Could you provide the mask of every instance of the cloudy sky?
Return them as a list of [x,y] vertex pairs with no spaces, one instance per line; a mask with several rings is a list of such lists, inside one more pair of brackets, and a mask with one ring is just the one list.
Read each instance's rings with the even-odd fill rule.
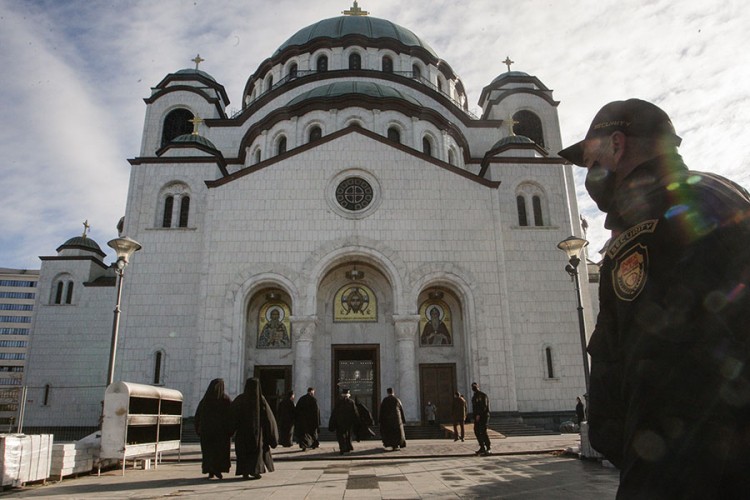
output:
[[[138,156],[145,112],[144,96],[168,73],[194,65],[190,60],[198,53],[206,60],[200,67],[225,86],[233,107],[240,107],[242,87],[258,65],[296,31],[323,18],[335,17],[351,5],[351,0],[109,0],[0,0],[0,77],[2,121],[0,143],[0,267],[39,268],[38,255],[54,255],[58,245],[81,232],[84,219],[91,223],[90,235],[107,251],[106,242],[116,236],[116,223],[124,213],[129,174],[127,159]],[[555,92],[565,145],[580,139],[596,111],[607,101],[637,96],[655,102],[669,113],[683,142],[681,152],[691,169],[719,172],[750,188],[750,126],[750,57],[745,53],[750,42],[750,8],[741,0],[462,0],[360,0],[359,7],[414,31],[461,76],[474,110],[482,88],[506,69],[502,62],[509,55],[516,63],[513,68],[536,76]],[[599,249],[606,239],[602,217],[585,193],[581,171],[578,180],[579,205],[590,223],[591,248]]]

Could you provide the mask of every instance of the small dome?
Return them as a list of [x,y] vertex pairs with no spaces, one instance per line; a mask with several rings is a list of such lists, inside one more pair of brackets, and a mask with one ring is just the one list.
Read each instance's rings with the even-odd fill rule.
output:
[[216,150],[216,148],[211,141],[197,134],[184,134],[175,138],[170,142],[175,143],[192,143],[199,144],[212,149]]
[[280,53],[289,47],[305,45],[313,40],[322,38],[339,39],[349,35],[360,35],[373,40],[385,38],[394,39],[407,46],[414,47],[421,47],[437,58],[436,52],[410,30],[383,19],[367,16],[341,16],[323,20],[301,29],[279,47],[274,56]]
[[199,75],[212,81],[217,82],[212,76],[205,72],[201,70],[190,68],[182,69],[173,74],[180,75]]
[[97,243],[91,238],[81,236],[77,236],[69,239],[64,243],[58,247],[56,251],[59,252],[64,249],[75,249],[91,251],[103,256],[104,258],[105,254]]
[[532,76],[524,72],[518,71],[508,71],[510,72],[506,72],[499,75],[493,80],[491,84],[497,83],[498,82],[503,79],[511,77],[528,77]]
[[338,82],[320,86],[304,93],[296,97],[289,102],[290,106],[304,101],[309,99],[320,98],[333,98],[351,94],[358,94],[370,97],[379,98],[393,98],[405,100],[415,105],[422,106],[418,100],[391,87],[373,82],[348,81],[346,82]]
[[491,149],[492,150],[508,145],[515,144],[515,145],[526,144],[535,144],[533,140],[525,136],[519,135],[513,135],[504,137],[494,144]]

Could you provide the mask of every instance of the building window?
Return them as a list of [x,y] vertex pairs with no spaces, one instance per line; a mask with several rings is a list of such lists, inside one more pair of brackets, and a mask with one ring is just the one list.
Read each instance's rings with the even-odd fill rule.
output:
[[289,79],[292,79],[297,78],[298,74],[298,65],[294,62],[289,68],[289,74],[288,72]]
[[166,145],[178,136],[191,133],[193,129],[193,125],[189,120],[193,119],[194,115],[186,109],[176,109],[171,112],[165,117],[163,125],[161,146]]
[[266,91],[270,91],[273,87],[273,76],[271,75],[269,75],[266,80]]
[[164,359],[164,355],[163,351],[157,351],[154,356],[154,361],[153,384],[158,385],[162,384],[163,364]]
[[318,140],[322,137],[322,131],[320,127],[319,126],[315,126],[310,129],[308,138],[308,142],[312,142]]
[[414,64],[412,67],[412,77],[415,79],[421,79],[421,71],[418,65]]
[[287,148],[287,140],[285,136],[281,136],[277,143],[277,155],[280,155],[286,152]]
[[443,88],[443,84],[441,79],[439,78],[438,77],[437,84],[437,89],[439,92],[444,93]]
[[261,159],[261,152],[259,148],[255,153],[255,164],[260,163]]
[[400,132],[398,128],[396,127],[389,127],[387,131],[387,136],[389,140],[400,144],[401,143],[400,136]]
[[369,183],[364,179],[360,177],[349,177],[341,182],[337,187],[335,191],[335,196],[337,201],[342,208],[351,211],[359,211],[365,209],[372,202],[374,193],[373,189]]
[[393,62],[392,58],[388,56],[384,56],[382,59],[382,71],[386,73],[393,73],[394,68],[393,67]]
[[517,204],[518,218],[518,226],[528,226],[528,221],[526,209],[525,198],[520,195],[516,197]]
[[327,56],[319,56],[316,62],[316,67],[318,72],[324,72],[328,70],[328,60]]
[[50,384],[45,384],[44,389],[42,406],[47,406],[49,405],[50,391]]
[[162,228],[169,228],[171,227],[174,198],[173,196],[167,196],[164,202],[164,206],[162,224]]
[[534,218],[535,226],[544,226],[542,214],[541,198],[537,195],[532,196],[532,203]]
[[545,355],[547,371],[547,378],[551,379],[554,378],[553,364],[552,357],[552,347],[545,347]]
[[61,304],[62,300],[64,285],[62,281],[59,281],[57,284],[55,297],[54,302],[56,304]]
[[67,284],[66,298],[65,301],[66,304],[72,304],[73,292],[74,285],[73,281],[69,281]]
[[513,115],[514,126],[513,124],[513,131],[515,135],[525,136],[533,141],[540,146],[545,147],[542,123],[539,117],[533,112],[523,110],[518,112]]
[[179,227],[188,227],[188,223],[190,202],[190,196],[182,196],[181,198],[179,220]]
[[425,136],[422,141],[423,151],[423,153],[428,154],[426,155],[432,156],[432,146],[431,142],[429,138]]
[[449,149],[448,154],[448,163],[451,165],[455,166],[456,164],[455,154],[453,150],[451,149]]
[[349,69],[352,70],[357,70],[361,69],[361,56],[357,53],[351,53],[349,56]]

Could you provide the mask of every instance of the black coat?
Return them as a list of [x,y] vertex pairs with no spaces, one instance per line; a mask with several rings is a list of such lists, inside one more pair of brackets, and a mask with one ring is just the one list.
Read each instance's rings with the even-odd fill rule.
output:
[[381,403],[379,414],[380,428],[381,435],[384,446],[389,447],[405,447],[406,445],[404,428],[405,418],[402,405],[399,399],[395,395],[390,395],[385,397]]
[[202,472],[214,474],[230,471],[230,444],[232,432],[230,414],[230,406],[231,402],[228,396],[224,395],[223,399],[209,399],[205,398],[200,401],[196,410],[194,423],[196,432],[200,438],[202,458]]
[[295,405],[293,400],[289,397],[286,397],[280,401],[279,401],[276,414],[279,433],[279,444],[285,447],[290,447],[292,444],[293,429],[295,424]]
[[259,475],[265,471],[275,471],[270,448],[276,448],[278,441],[278,434],[277,425],[272,411],[265,398],[257,391],[253,397],[246,388],[245,393],[239,395],[231,404],[232,421],[235,432],[236,475]]
[[296,416],[295,431],[298,443],[306,447],[312,447],[317,446],[320,421],[320,410],[316,398],[310,394],[306,394],[299,398],[296,407]]
[[329,422],[329,431],[335,431],[341,452],[347,452],[353,450],[352,439],[352,430],[359,422],[359,415],[354,401],[347,397],[340,396],[337,400]]

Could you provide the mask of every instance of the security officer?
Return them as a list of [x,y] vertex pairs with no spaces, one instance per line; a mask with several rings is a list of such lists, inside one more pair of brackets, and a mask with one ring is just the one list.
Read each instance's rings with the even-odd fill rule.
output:
[[600,313],[588,347],[592,362],[588,419],[591,443],[621,470],[618,499],[711,499],[746,498],[750,493],[750,284],[750,197],[745,189],[718,175],[688,170],[676,150],[681,141],[666,113],[655,105],[638,99],[610,102],[597,113],[584,140],[558,153],[573,164],[587,168],[586,188],[601,210],[607,213],[605,225],[612,233],[600,268]]

